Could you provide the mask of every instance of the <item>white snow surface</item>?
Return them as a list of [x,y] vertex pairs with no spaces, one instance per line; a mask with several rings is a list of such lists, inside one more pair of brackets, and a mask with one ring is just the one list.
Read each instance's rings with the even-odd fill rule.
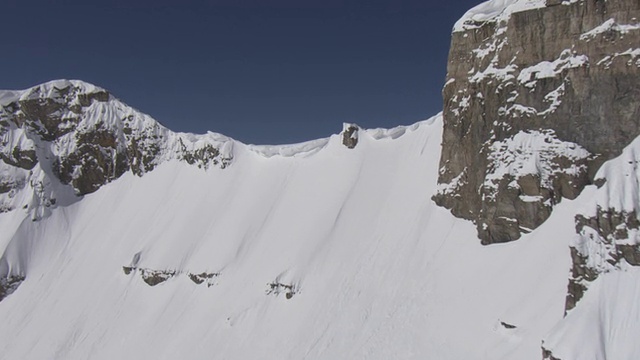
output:
[[[545,0],[488,0],[468,10],[454,25],[453,32],[459,32],[478,28],[480,24],[489,22],[498,23],[506,22],[511,16],[514,13],[546,7]],[[565,0],[560,4],[567,5],[577,2],[579,0]]]
[[570,49],[565,49],[560,55],[559,57],[552,62],[547,61],[543,61],[539,63],[521,70],[518,76],[518,81],[528,88],[534,88],[538,79],[549,78],[555,77],[563,71],[567,69],[571,69],[589,65],[589,58],[585,55],[574,54]]
[[637,302],[640,297],[640,269],[636,267],[629,267],[622,270],[603,274],[593,282],[576,308],[569,313],[566,319],[553,329],[553,335],[543,342],[546,349],[552,349],[555,357],[568,360],[617,360],[640,359],[640,343],[637,338],[640,333],[640,307]]
[[640,30],[640,23],[630,24],[618,24],[614,18],[611,18],[593,29],[582,34],[580,37],[581,40],[586,40],[588,41],[603,33],[614,31],[619,33],[623,35],[628,33],[631,31]]
[[[575,143],[559,140],[553,130],[548,129],[541,131],[520,131],[515,135],[502,141],[495,141],[489,146],[490,152],[488,158],[490,162],[485,179],[484,187],[489,190],[490,195],[496,191],[500,180],[509,175],[517,179],[526,175],[533,175],[540,176],[540,186],[550,188],[552,175],[557,172],[576,175],[586,171],[586,166],[574,164],[576,161],[588,158],[591,154],[585,149]],[[572,165],[566,168],[559,169],[554,161],[560,158],[569,159]]]
[[[356,148],[347,150],[338,134],[317,143],[317,149],[302,156],[264,156],[278,151],[234,145],[234,164],[226,169],[214,167],[204,170],[171,159],[140,178],[129,173],[77,202],[54,209],[49,217],[34,222],[19,210],[0,215],[0,274],[25,275],[26,280],[0,304],[0,359],[139,359],[271,359],[540,359],[540,340],[563,316],[569,258],[567,244],[574,232],[572,217],[580,200],[562,202],[545,224],[517,242],[487,247],[481,246],[472,223],[457,219],[430,199],[435,190],[442,133],[441,115],[413,126],[387,130],[360,130]],[[122,267],[134,265],[142,269],[176,271],[175,276],[153,288],[142,281],[139,270],[125,276]],[[220,274],[210,284],[197,285],[186,275],[206,272]],[[296,292],[291,299],[270,290],[272,282],[279,291],[289,285]],[[501,322],[517,326],[507,329]]]

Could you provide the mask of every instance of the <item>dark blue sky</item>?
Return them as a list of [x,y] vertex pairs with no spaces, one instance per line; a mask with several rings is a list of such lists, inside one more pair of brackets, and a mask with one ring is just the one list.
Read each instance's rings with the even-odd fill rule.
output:
[[323,137],[339,132],[343,122],[355,122],[364,127],[389,127],[416,122],[437,113],[442,107],[441,90],[446,72],[446,61],[452,24],[468,9],[481,0],[438,1],[432,0],[309,1],[299,0],[217,0],[172,1],[156,0],[49,1],[4,0],[0,27],[2,37],[0,63],[2,89],[22,89],[57,78],[81,79],[104,87],[128,104],[152,116],[173,130],[202,133],[208,130],[222,133],[247,143],[291,143]]

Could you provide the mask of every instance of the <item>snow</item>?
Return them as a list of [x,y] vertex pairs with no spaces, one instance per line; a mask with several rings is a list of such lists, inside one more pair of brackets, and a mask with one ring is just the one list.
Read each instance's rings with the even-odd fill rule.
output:
[[[640,168],[638,165],[640,161],[640,138],[636,138],[632,143],[627,146],[619,157],[605,163],[598,171],[595,178],[598,179],[606,179],[605,183],[598,191],[594,199],[595,205],[605,209],[611,209],[621,212],[631,212],[636,211],[640,213],[640,185],[637,180],[640,179]],[[586,215],[594,216],[596,212],[592,211]]]
[[[640,347],[637,341],[637,335],[640,331],[640,308],[637,301],[639,294],[638,280],[640,269],[631,266],[624,260],[618,261],[612,257],[616,254],[615,245],[636,245],[640,243],[640,233],[631,225],[623,222],[615,229],[627,230],[605,239],[591,226],[584,226],[579,234],[573,237],[570,244],[586,259],[586,266],[599,274],[597,279],[592,282],[581,281],[588,289],[578,304],[563,321],[556,325],[545,339],[544,347],[553,351],[554,356],[566,360],[591,359],[634,359],[640,357]],[[636,138],[632,143],[625,148],[620,156],[605,163],[598,171],[595,178],[607,180],[598,188],[591,186],[579,197],[585,199],[582,205],[576,208],[577,213],[587,218],[595,217],[598,211],[623,214],[637,217],[640,206],[640,172],[638,164],[640,157],[640,138]],[[623,232],[627,236],[620,236]]]
[[532,66],[522,69],[518,77],[518,81],[528,88],[534,88],[538,79],[549,78],[555,77],[563,71],[584,66],[588,66],[589,62],[589,58],[585,55],[580,55],[573,53],[570,49],[565,49],[556,60],[551,62],[547,61],[544,61]]
[[640,269],[630,267],[622,271],[618,271],[604,274],[594,281],[577,308],[569,313],[566,319],[553,329],[551,336],[546,339],[543,345],[548,349],[553,349],[554,356],[567,360],[588,359],[640,359],[640,344],[637,340],[637,336],[640,332],[640,307],[637,302],[640,297]]
[[479,23],[494,22],[502,22],[507,20],[513,13],[545,7],[545,0],[490,0],[480,4],[467,11],[455,24],[453,28],[453,32],[459,32],[477,28]]
[[[304,156],[266,156],[255,147],[234,142],[232,167],[202,170],[171,158],[140,178],[129,173],[77,202],[56,208],[42,221],[26,221],[21,211],[1,215],[0,274],[25,274],[23,285],[0,303],[0,359],[62,358],[73,359],[152,358],[156,359],[265,358],[304,359],[348,358],[539,359],[541,338],[562,318],[569,261],[567,243],[573,232],[573,202],[563,202],[543,226],[515,243],[483,248],[471,223],[452,217],[448,211],[437,206],[429,199],[436,189],[443,119],[439,116],[412,126],[389,129],[359,130],[358,146],[347,150],[338,134],[309,146],[314,151]],[[143,282],[139,271],[125,275],[122,267],[134,264],[142,269],[176,271],[176,275],[153,287]],[[217,273],[213,286],[197,285],[186,274]],[[288,286],[296,290],[289,300],[286,295]],[[515,329],[505,329],[500,322],[517,325]],[[271,292],[272,284],[282,291]]]
[[562,102],[561,99],[563,95],[564,97],[565,91],[565,85],[563,82],[559,87],[545,95],[544,100],[545,102],[549,103],[549,107],[543,111],[537,114],[541,116],[545,116],[555,112]]
[[61,90],[70,87],[79,87],[83,93],[88,93],[103,92],[107,90],[90,83],[80,80],[75,80],[59,79],[57,80],[53,80],[32,88],[22,94],[21,99],[22,100],[37,98],[52,97],[56,95],[56,89]]
[[488,65],[488,67],[482,71],[479,71],[469,78],[469,83],[478,83],[482,81],[486,78],[492,78],[496,79],[500,81],[506,81],[515,78],[513,74],[517,69],[516,65],[511,64],[503,68],[497,68],[493,62]]
[[[533,131],[520,131],[515,135],[502,141],[495,141],[489,146],[490,153],[488,158],[490,162],[485,179],[484,187],[490,191],[489,195],[493,194],[498,188],[499,183],[507,174],[517,179],[527,175],[539,176],[541,187],[549,188],[553,174],[559,172],[576,175],[586,171],[586,166],[575,164],[581,160],[586,159],[591,155],[587,150],[576,144],[558,139],[553,130]],[[571,164],[568,168],[559,168],[554,162],[561,157],[569,160]]]
[[620,53],[617,52],[611,55],[604,56],[604,58],[597,62],[597,65],[602,65],[606,67],[604,68],[609,68],[615,59],[619,57],[625,56],[629,56],[631,58],[627,62],[627,66],[630,66],[634,64],[638,67],[640,67],[640,59],[636,60],[636,58],[640,57],[640,48],[635,49],[632,48]]
[[285,145],[248,145],[248,149],[267,158],[275,156],[291,157],[294,156],[309,156],[322,149],[329,143],[329,137],[324,139],[321,139],[309,141],[297,144]]
[[602,24],[598,26],[591,30],[584,33],[580,35],[580,40],[584,40],[588,41],[594,38],[599,35],[607,32],[614,31],[619,33],[623,35],[628,33],[631,31],[640,30],[640,23],[632,24],[618,24],[613,17]]
[[22,93],[21,91],[1,90],[0,91],[0,106],[5,106],[12,102],[17,101]]
[[[546,0],[490,0],[480,4],[469,10],[454,24],[453,32],[459,32],[476,29],[485,23],[495,23],[499,24],[508,21],[512,14],[525,11],[544,8]],[[560,5],[569,5],[577,2],[580,0],[564,0]]]
[[[597,233],[586,226],[582,234],[575,234],[574,215],[592,215],[598,207],[638,213],[640,139],[633,142],[620,157],[603,165],[596,177],[608,179],[600,189],[590,186],[575,200],[562,200],[545,223],[516,242],[482,247],[471,222],[455,218],[430,199],[436,191],[447,193],[466,179],[466,168],[449,184],[437,184],[443,125],[442,115],[408,126],[385,129],[357,129],[358,145],[350,150],[342,144],[342,134],[293,145],[247,145],[213,132],[201,135],[172,132],[111,96],[107,102],[92,102],[77,125],[83,131],[103,126],[122,134],[124,118],[134,134],[164,139],[156,169],[139,177],[130,172],[81,199],[52,177],[46,163],[25,171],[0,162],[0,181],[15,181],[21,186],[0,196],[0,207],[11,206],[16,210],[0,214],[0,277],[25,276],[24,282],[0,303],[0,359],[111,359],[116,358],[189,359],[270,358],[293,359],[387,359],[391,358],[478,359],[539,359],[541,342],[564,360],[583,359],[590,353],[609,359],[638,357],[639,351],[633,336],[639,333],[637,269],[624,265],[599,277],[568,317],[563,318],[571,244],[589,257],[589,266],[605,265],[609,251],[595,242],[579,242]],[[559,170],[553,160],[562,156],[577,164],[591,155],[585,148],[559,139],[552,130],[525,131],[489,145],[491,163],[486,183],[506,176],[539,175],[543,187],[557,170],[573,175],[587,170],[578,164]],[[39,142],[14,125],[2,138],[3,144],[37,151],[40,158],[73,151],[75,144],[70,134],[53,143]],[[214,144],[232,166],[195,167],[183,161],[180,154]],[[69,84],[61,80],[42,87],[38,94],[56,95],[52,88]],[[30,91],[0,93],[2,99],[36,96]],[[551,109],[565,90],[561,87],[546,95]],[[630,229],[628,239],[620,239],[619,244],[637,244],[638,232]],[[540,202],[541,196],[520,195],[522,202]],[[143,278],[153,276],[165,281],[150,287]],[[569,54],[560,65],[549,63],[552,70],[573,63]],[[57,206],[41,206],[55,196]],[[80,89],[90,85],[71,83]]]

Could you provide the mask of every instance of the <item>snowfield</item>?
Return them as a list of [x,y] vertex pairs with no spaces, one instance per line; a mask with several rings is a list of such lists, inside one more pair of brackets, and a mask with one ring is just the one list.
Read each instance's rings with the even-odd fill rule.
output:
[[[574,201],[564,201],[543,226],[514,243],[481,247],[473,225],[436,206],[430,198],[435,191],[442,134],[441,115],[415,125],[389,130],[359,130],[357,147],[348,150],[337,136],[297,146],[259,147],[234,143],[234,163],[225,170],[215,167],[204,170],[174,159],[139,178],[129,173],[75,203],[55,209],[49,217],[34,222],[20,209],[0,216],[1,272],[25,275],[25,281],[0,303],[0,359],[177,359],[414,359],[541,359],[541,341],[562,318],[570,261],[568,245],[575,233],[573,217],[593,188]],[[141,275],[161,271],[168,280],[150,287]],[[189,275],[212,274],[206,283],[196,284]]]

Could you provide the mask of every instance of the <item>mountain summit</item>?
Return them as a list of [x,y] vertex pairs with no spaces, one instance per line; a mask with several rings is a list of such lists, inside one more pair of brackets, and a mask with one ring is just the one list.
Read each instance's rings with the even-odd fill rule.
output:
[[0,122],[3,139],[1,144],[2,174],[8,174],[1,181],[3,192],[2,207],[6,212],[18,206],[12,199],[28,186],[29,207],[32,211],[34,219],[39,218],[63,196],[68,204],[68,194],[83,195],[94,192],[104,185],[120,177],[128,171],[140,176],[152,170],[158,165],[170,159],[178,159],[202,168],[213,166],[224,168],[231,163],[232,140],[213,133],[199,136],[172,132],[149,117],[124,104],[103,89],[81,81],[56,80],[22,91],[7,91],[0,93]]

